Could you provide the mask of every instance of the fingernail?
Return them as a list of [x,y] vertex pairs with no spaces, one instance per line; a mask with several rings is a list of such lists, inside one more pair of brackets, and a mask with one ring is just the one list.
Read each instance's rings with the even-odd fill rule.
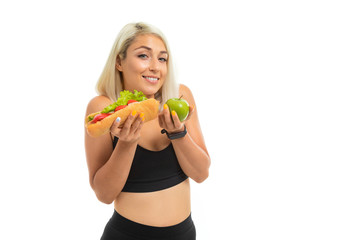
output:
[[174,117],[176,114],[176,113],[173,109],[172,114]]
[[168,105],[166,104],[164,104],[164,109],[168,109]]
[[116,122],[120,122],[121,118],[120,120],[120,117],[117,117],[116,120]]
[[140,116],[140,118],[143,118],[144,117],[144,113],[141,113]]
[[132,116],[135,116],[137,112],[138,111],[134,110],[132,112]]

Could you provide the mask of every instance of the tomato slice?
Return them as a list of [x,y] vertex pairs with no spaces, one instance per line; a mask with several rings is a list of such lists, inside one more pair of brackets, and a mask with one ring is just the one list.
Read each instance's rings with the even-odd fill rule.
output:
[[138,101],[130,99],[131,100],[128,100],[127,104],[134,103],[134,102],[138,102]]
[[91,123],[95,123],[105,118],[110,115],[112,114],[110,113],[99,113],[101,114],[97,114],[94,118]]
[[119,105],[119,106],[115,108],[115,112],[124,108],[128,106],[126,105]]

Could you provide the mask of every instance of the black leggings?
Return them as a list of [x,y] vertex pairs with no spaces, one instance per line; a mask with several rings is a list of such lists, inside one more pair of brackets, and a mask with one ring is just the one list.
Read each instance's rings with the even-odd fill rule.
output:
[[101,240],[152,240],[161,239],[166,240],[196,240],[196,230],[194,224],[192,220],[191,215],[186,219],[182,222],[173,226],[165,227],[157,227],[149,226],[137,223],[132,221],[125,218],[115,211],[113,215],[107,224],[102,235]]

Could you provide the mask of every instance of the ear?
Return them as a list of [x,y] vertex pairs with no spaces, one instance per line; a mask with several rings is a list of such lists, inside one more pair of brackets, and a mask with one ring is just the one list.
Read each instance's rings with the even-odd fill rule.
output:
[[117,56],[116,61],[116,69],[118,69],[121,73],[123,69],[122,70],[121,61],[121,60],[119,56]]

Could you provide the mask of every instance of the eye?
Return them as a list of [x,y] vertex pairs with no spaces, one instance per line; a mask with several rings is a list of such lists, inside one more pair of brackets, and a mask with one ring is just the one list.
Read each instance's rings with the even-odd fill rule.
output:
[[159,58],[159,61],[163,62],[167,62],[167,59],[165,58]]
[[144,59],[148,57],[146,54],[139,54],[138,57]]

